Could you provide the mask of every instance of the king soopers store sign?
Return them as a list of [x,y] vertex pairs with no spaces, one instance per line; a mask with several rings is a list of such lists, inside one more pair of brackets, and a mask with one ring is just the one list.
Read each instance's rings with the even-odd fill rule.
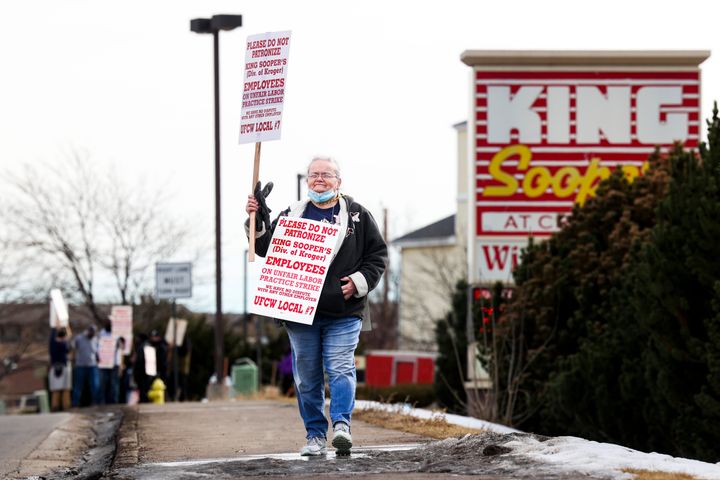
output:
[[471,231],[470,281],[474,283],[512,282],[512,271],[529,236],[546,237],[557,231],[575,203],[582,204],[593,194],[600,180],[608,177],[613,169],[621,168],[630,181],[647,170],[647,158],[658,146],[665,150],[675,142],[682,142],[686,148],[697,148],[700,137],[700,63],[709,56],[709,52],[508,52],[466,51],[461,59],[473,68],[473,97],[470,127],[469,171],[475,205],[469,219]]

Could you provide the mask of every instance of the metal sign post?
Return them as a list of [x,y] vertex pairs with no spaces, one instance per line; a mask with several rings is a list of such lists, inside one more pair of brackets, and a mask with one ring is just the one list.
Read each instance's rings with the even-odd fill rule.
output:
[[192,264],[188,262],[183,263],[156,263],[156,297],[159,299],[167,299],[171,300],[171,316],[173,320],[173,371],[174,391],[173,400],[177,401],[179,397],[178,350],[176,302],[176,298],[188,298],[192,297]]

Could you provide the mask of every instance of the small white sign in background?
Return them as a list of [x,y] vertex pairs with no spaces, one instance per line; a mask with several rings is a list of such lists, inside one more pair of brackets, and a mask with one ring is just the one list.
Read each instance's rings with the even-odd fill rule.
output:
[[239,144],[253,143],[280,139],[281,135],[282,119],[291,31],[286,31],[280,32],[271,32],[249,36],[247,40],[247,46],[245,62],[245,71],[242,102]]
[[158,299],[169,299],[188,298],[192,297],[192,263],[156,263],[156,294]]
[[334,251],[339,232],[339,226],[317,221],[300,218],[280,217],[265,258],[252,263],[249,281],[250,288],[249,311],[256,314],[306,324],[312,324],[320,295]]
[[153,377],[158,375],[156,353],[156,351],[154,347],[147,345],[143,347],[143,351],[145,360],[145,371],[146,375]]
[[101,336],[98,340],[98,367],[102,369],[112,369],[115,365],[117,338],[114,336]]
[[[187,320],[181,319],[177,319],[177,330],[175,331],[175,318],[170,318],[166,328],[165,337],[165,341],[170,345],[176,345],[180,348],[183,344],[184,338],[187,328]],[[175,333],[176,335],[175,340],[173,337]]]
[[50,313],[49,320],[51,328],[62,327],[68,327],[69,317],[67,304],[66,304],[61,292],[59,289],[52,289],[50,293]]
[[133,307],[124,305],[114,305],[111,309],[111,313],[110,317],[113,336],[118,338],[122,337],[125,341],[123,354],[127,355],[131,352],[133,341]]

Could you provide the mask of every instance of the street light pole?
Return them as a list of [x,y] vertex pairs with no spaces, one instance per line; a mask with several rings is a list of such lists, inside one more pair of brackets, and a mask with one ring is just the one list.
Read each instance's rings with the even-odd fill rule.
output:
[[191,31],[203,34],[212,32],[214,49],[214,116],[215,130],[214,134],[215,148],[215,227],[216,269],[216,309],[214,330],[215,336],[215,372],[218,383],[222,385],[224,381],[224,354],[223,350],[224,332],[222,317],[222,276],[221,223],[220,142],[220,118],[219,87],[219,30],[230,30],[242,26],[242,15],[215,15],[211,18],[197,18],[190,21]]
[[223,363],[224,355],[224,328],[222,316],[222,261],[221,192],[220,129],[219,79],[219,36],[218,31],[213,31],[214,59],[214,116],[215,168],[215,220],[216,230],[215,235],[216,257],[216,308],[214,328],[215,350],[215,370],[218,383],[222,385],[224,381]]

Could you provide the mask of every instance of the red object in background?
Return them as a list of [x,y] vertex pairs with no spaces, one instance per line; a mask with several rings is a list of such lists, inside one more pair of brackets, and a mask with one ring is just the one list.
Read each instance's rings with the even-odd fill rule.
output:
[[415,361],[400,361],[395,363],[395,384],[412,384],[414,379]]
[[436,353],[404,351],[378,350],[366,352],[365,381],[368,386],[381,387],[386,387],[403,384],[432,384],[434,380],[434,373]]

